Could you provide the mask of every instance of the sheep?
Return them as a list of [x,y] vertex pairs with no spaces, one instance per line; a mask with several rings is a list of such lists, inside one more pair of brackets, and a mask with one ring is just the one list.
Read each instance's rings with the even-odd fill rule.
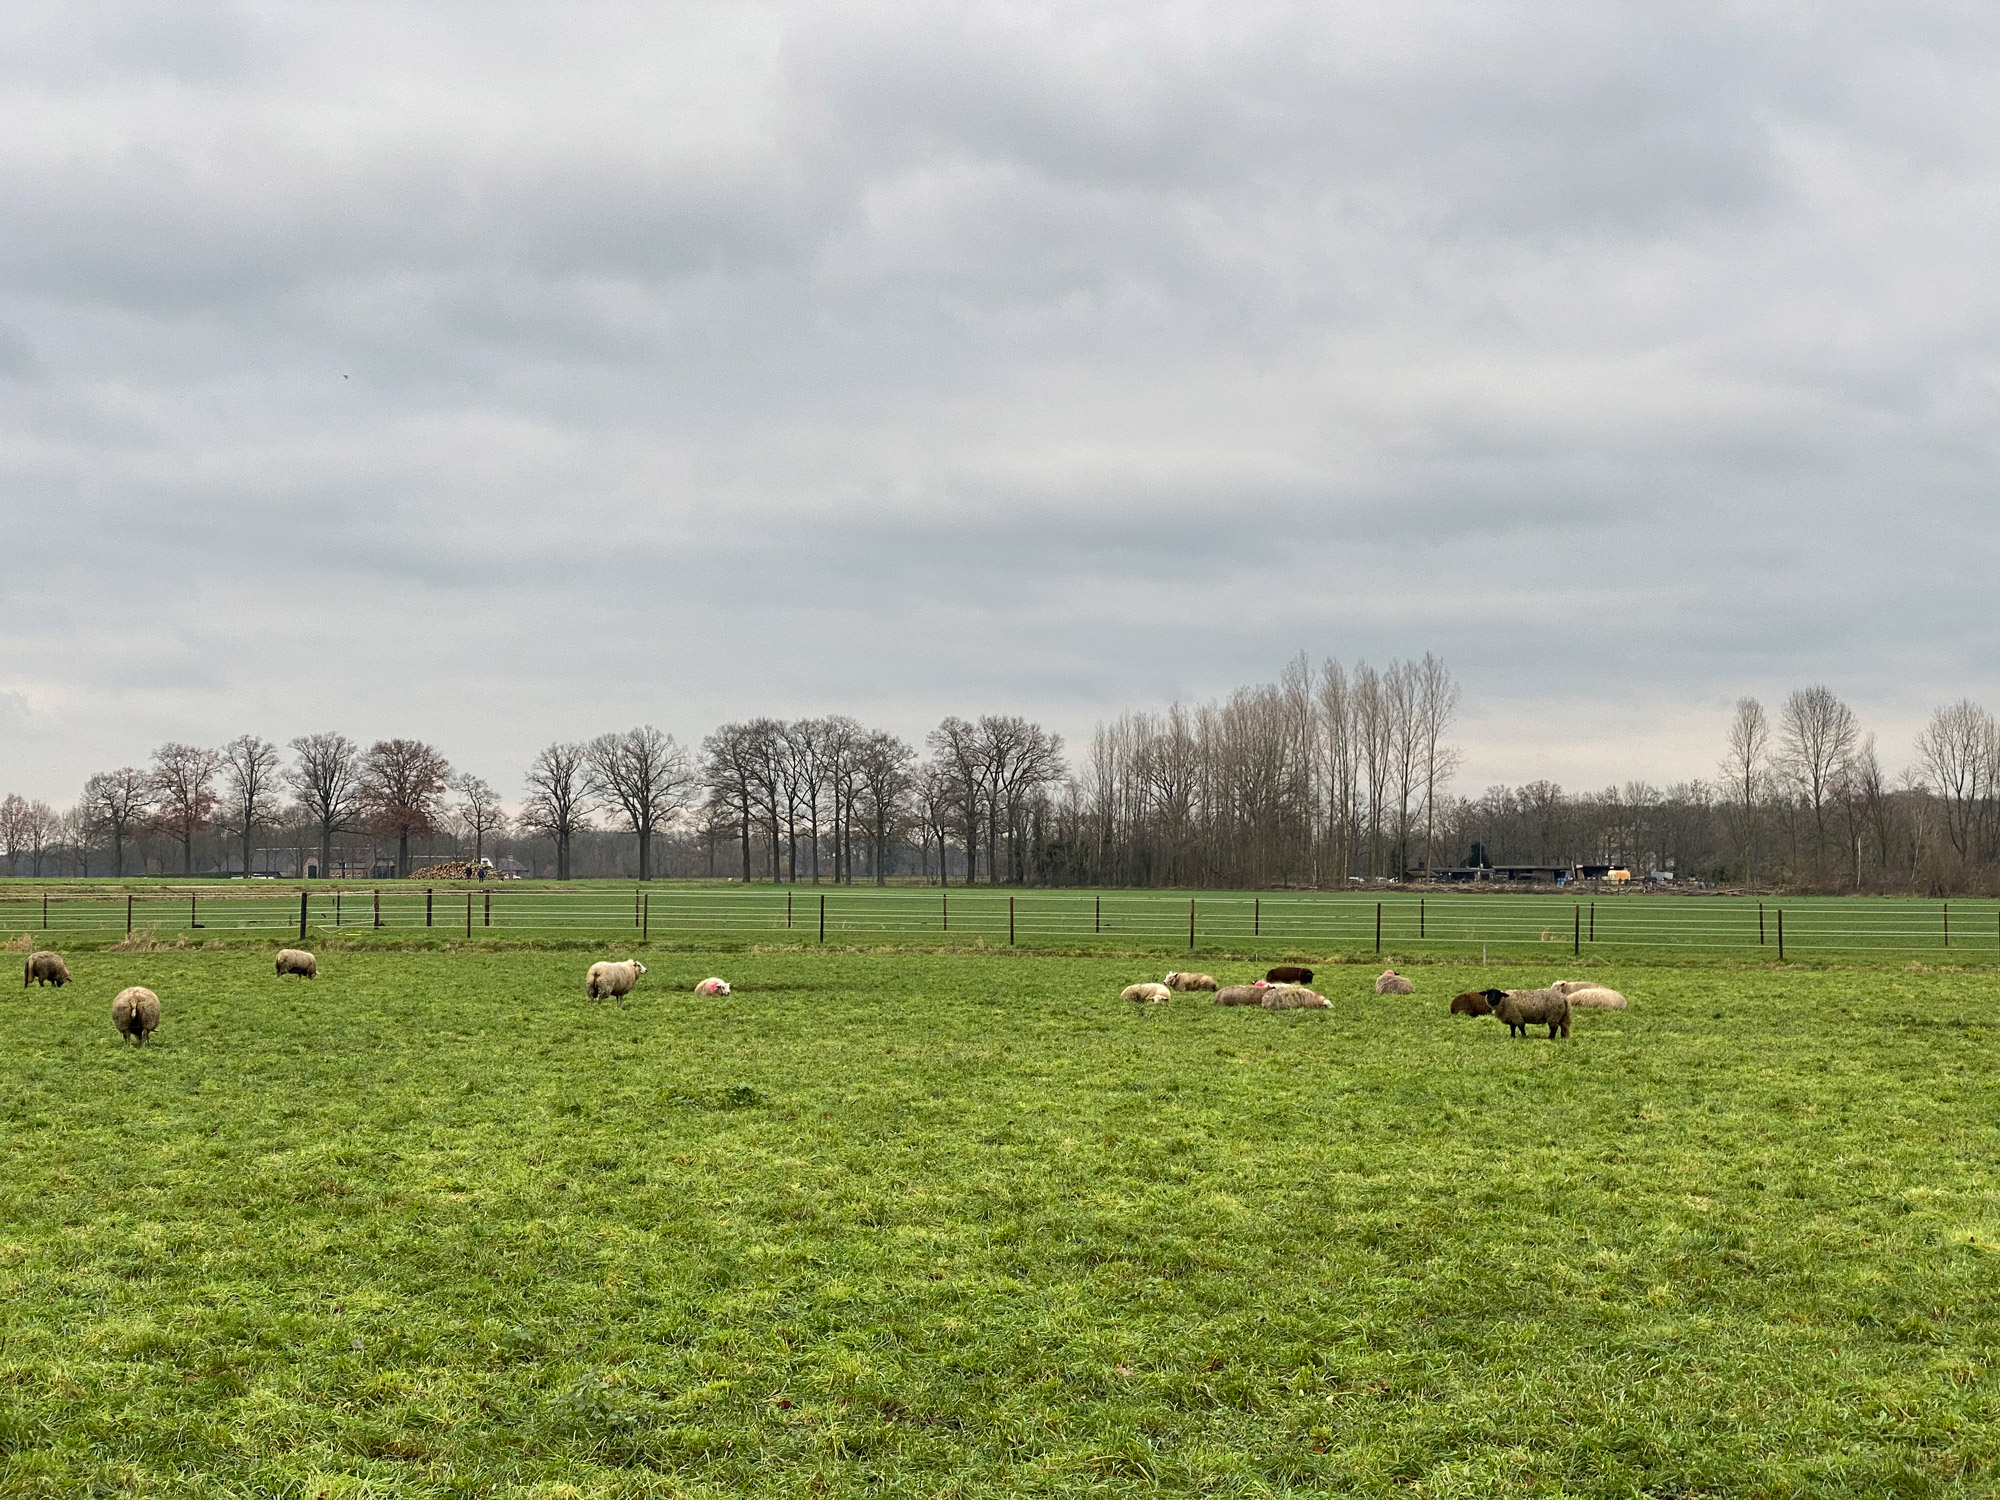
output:
[[1527,1027],[1532,1024],[1547,1024],[1549,1039],[1555,1039],[1559,1033],[1566,1038],[1570,1030],[1570,1004],[1567,996],[1554,989],[1507,991],[1493,1007],[1493,1013],[1508,1025],[1511,1036],[1525,1038]]
[[1295,983],[1309,986],[1313,978],[1313,969],[1288,965],[1274,967],[1268,970],[1264,978],[1267,984]]
[[1396,973],[1393,969],[1388,969],[1375,980],[1375,991],[1376,995],[1405,994],[1414,993],[1415,987],[1412,981]]
[[1455,996],[1450,1007],[1451,1014],[1462,1014],[1475,1017],[1485,1017],[1494,1013],[1494,1007],[1505,998],[1505,992],[1498,989],[1488,989],[1483,991],[1467,992]]
[[1563,992],[1569,1000],[1572,1009],[1589,1008],[1620,1010],[1627,1008],[1628,1000],[1622,993],[1591,981],[1574,981],[1565,980],[1555,982],[1549,988]]
[[1260,1006],[1267,1010],[1282,1010],[1312,1008],[1331,1008],[1330,1000],[1302,985],[1279,985],[1265,988]]
[[1170,1001],[1173,993],[1165,984],[1148,982],[1130,985],[1121,992],[1121,1000],[1136,1003],[1160,1003]]
[[316,956],[304,950],[285,948],[276,953],[275,972],[279,978],[292,973],[308,979],[316,978]]
[[41,950],[29,955],[24,964],[24,988],[32,983],[51,984],[59,988],[71,980],[65,963],[61,956],[53,951]]
[[121,991],[114,999],[111,1013],[115,1028],[135,1045],[143,1046],[159,1024],[161,1008],[159,997],[149,989],[133,985]]
[[646,967],[635,959],[619,962],[595,962],[588,971],[586,991],[588,999],[621,998],[631,992],[636,985],[638,978],[646,972]]
[[1225,1006],[1256,1006],[1262,1004],[1264,995],[1270,987],[1262,981],[1254,984],[1236,985],[1220,988],[1216,993],[1213,1004]]
[[705,996],[727,996],[731,994],[731,987],[728,982],[718,977],[712,976],[701,981],[694,987],[695,993]]
[[1218,981],[1208,974],[1201,973],[1174,971],[1165,976],[1164,982],[1169,989],[1177,991],[1215,991],[1219,989]]

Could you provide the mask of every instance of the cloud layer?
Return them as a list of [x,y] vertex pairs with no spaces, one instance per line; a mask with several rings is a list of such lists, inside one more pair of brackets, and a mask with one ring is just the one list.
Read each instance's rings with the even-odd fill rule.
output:
[[1987,6],[1337,5],[209,5],[12,6],[0,33],[0,507],[14,545],[0,625],[0,778],[50,798],[168,738],[416,733],[508,788],[539,744],[644,720],[694,738],[724,716],[844,710],[917,734],[944,712],[1027,711],[1076,736],[1102,715],[1270,676],[1288,656],[1444,654],[1468,687],[1469,780],[1701,775],[1713,761],[1729,699],[1823,679],[1861,705],[1891,754],[1934,700],[1995,694],[1995,291],[2000,15]]

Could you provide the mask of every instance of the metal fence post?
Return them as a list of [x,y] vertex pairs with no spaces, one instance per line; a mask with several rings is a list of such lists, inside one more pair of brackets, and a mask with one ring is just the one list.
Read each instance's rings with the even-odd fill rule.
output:
[[1253,900],[1253,936],[1261,936],[1261,898],[1256,896]]
[[1420,939],[1427,939],[1427,898],[1420,897],[1419,910],[1419,933]]
[[1575,909],[1574,914],[1573,947],[1573,955],[1580,955],[1581,931],[1582,921],[1581,908],[1579,904]]
[[472,934],[473,900],[472,892],[468,891],[466,897],[465,936],[469,939]]
[[1189,919],[1189,947],[1190,951],[1194,950],[1196,938],[1196,903],[1195,898],[1190,898]]
[[1782,908],[1776,910],[1776,930],[1778,953],[1781,963],[1785,957],[1784,924]]
[[649,941],[650,917],[650,894],[646,893],[642,905],[641,925],[642,931],[642,941]]
[[434,893],[431,888],[426,888],[426,928],[433,927],[433,901]]
[[308,908],[308,893],[301,889],[300,896],[299,929],[299,936],[301,943],[305,940],[307,932]]
[[948,932],[949,924],[948,891],[941,895],[942,923],[942,930]]
[[1378,901],[1376,906],[1375,923],[1375,950],[1378,955],[1381,950],[1383,903]]
[[1947,900],[1943,905],[1943,945],[1947,950],[1950,946],[1949,911],[1949,904]]
[[198,930],[200,927],[196,905],[197,897],[195,893],[190,892],[190,930]]
[[127,908],[125,929],[127,938],[131,936],[133,928],[133,897],[128,892],[127,901]]
[[1758,905],[1759,931],[1759,946],[1766,946],[1766,925],[1764,904],[1760,901]]
[[793,926],[793,893],[788,891],[786,895],[786,929],[790,930]]
[[380,929],[382,925],[379,888],[373,891],[373,924],[376,929]]
[[484,894],[484,920],[483,925],[490,928],[492,924],[492,890],[487,890]]
[[1589,938],[1594,944],[1595,938],[1595,921],[1594,900],[1590,903],[1589,912]]
[[818,940],[822,945],[825,941],[826,911],[826,897],[823,892],[819,897],[819,921]]
[[42,894],[42,930],[49,930],[49,896],[45,890]]
[[1010,894],[1009,901],[1009,940],[1010,946],[1015,945],[1016,923],[1016,915],[1015,908],[1016,898]]
[[1102,928],[1102,898],[1100,894],[1095,899],[1095,907],[1094,930],[1095,934],[1101,934]]

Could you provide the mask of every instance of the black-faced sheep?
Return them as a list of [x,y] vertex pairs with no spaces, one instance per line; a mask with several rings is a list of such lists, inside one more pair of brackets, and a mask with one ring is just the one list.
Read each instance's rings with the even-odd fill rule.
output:
[[1402,994],[1413,994],[1415,989],[1413,982],[1389,968],[1375,980],[1375,993],[1379,995]]
[[1165,984],[1150,982],[1142,982],[1126,987],[1121,993],[1121,1000],[1136,1003],[1162,1003],[1170,1001],[1173,993]]
[[619,962],[600,962],[592,964],[587,975],[586,993],[589,999],[621,998],[633,991],[639,977],[646,972],[645,966],[636,959]]
[[1216,993],[1213,1004],[1225,1006],[1260,1006],[1270,986],[1259,983],[1247,985],[1234,985],[1220,988]]
[[1591,981],[1565,981],[1556,981],[1550,988],[1560,991],[1568,997],[1572,1009],[1597,1009],[1622,1010],[1628,1007],[1627,998],[1618,991]]
[[112,1005],[112,1017],[116,1030],[136,1045],[143,1046],[159,1025],[161,1009],[159,997],[149,989],[133,985],[119,992]]
[[1202,973],[1174,971],[1165,976],[1164,982],[1169,989],[1182,992],[1201,991],[1214,991],[1219,989],[1218,981],[1208,974]]
[[1509,1026],[1510,1035],[1525,1038],[1527,1026],[1546,1023],[1550,1040],[1559,1035],[1568,1037],[1570,1030],[1570,1003],[1567,996],[1553,989],[1508,991],[1494,1007],[1494,1014]]
[[293,974],[310,979],[316,977],[316,957],[312,953],[302,950],[287,948],[279,951],[276,956],[275,971],[278,977]]
[[1262,1008],[1269,1010],[1282,1010],[1312,1008],[1331,1008],[1330,999],[1302,985],[1278,985],[1265,988],[1261,1002]]
[[24,988],[33,983],[50,984],[60,987],[71,980],[65,962],[58,953],[42,949],[29,955],[24,966]]
[[1479,1017],[1489,1016],[1494,1013],[1494,1007],[1505,998],[1505,991],[1498,989],[1462,993],[1454,997],[1450,1009],[1451,1013]]
[[1286,965],[1270,968],[1264,977],[1267,984],[1293,983],[1309,986],[1313,978],[1313,970],[1305,967]]

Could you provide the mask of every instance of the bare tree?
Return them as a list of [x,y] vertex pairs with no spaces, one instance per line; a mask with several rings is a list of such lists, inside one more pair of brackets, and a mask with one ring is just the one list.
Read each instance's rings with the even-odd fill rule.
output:
[[281,784],[280,753],[275,743],[246,733],[221,749],[223,792],[221,806],[228,825],[240,844],[243,874],[247,879],[252,873],[253,840],[257,829],[277,814]]
[[1768,773],[1767,764],[1770,730],[1765,711],[1756,697],[1739,697],[1728,732],[1727,752],[1720,766],[1721,780],[1738,825],[1745,883],[1755,883],[1757,813]]
[[1822,684],[1791,692],[1780,714],[1778,767],[1812,818],[1814,834],[1814,881],[1823,879],[1826,820],[1835,774],[1853,752],[1858,732],[1854,712]]
[[[965,884],[976,884],[977,856],[986,772],[978,731],[972,723],[952,715],[941,722],[926,739],[935,763],[945,774],[944,785],[950,789],[952,806],[964,837],[966,860]],[[941,846],[940,884],[947,884]],[[992,867],[992,852],[989,848],[989,871]]]
[[526,774],[528,792],[519,823],[524,830],[550,838],[556,847],[556,879],[570,880],[572,842],[576,834],[588,828],[595,803],[584,745],[556,743],[542,749]]
[[754,726],[740,723],[724,724],[704,740],[701,753],[701,776],[709,802],[719,818],[724,814],[733,826],[740,846],[741,880],[746,886],[751,880],[751,843],[753,823],[758,804],[754,788],[756,767]]
[[1421,769],[1425,823],[1425,868],[1435,868],[1437,853],[1436,832],[1438,800],[1461,762],[1461,752],[1443,741],[1455,719],[1462,692],[1442,660],[1428,652],[1414,670],[1414,688],[1416,723],[1416,756]]
[[498,793],[481,778],[468,772],[450,777],[449,786],[458,799],[450,811],[457,824],[474,842],[474,864],[481,864],[484,860],[483,848],[486,839],[504,833],[507,822]]
[[195,838],[209,823],[219,802],[212,785],[222,766],[222,757],[217,751],[172,741],[156,750],[150,780],[153,807],[152,828],[179,841],[183,849],[184,875],[192,875],[192,846]]
[[380,741],[370,747],[361,764],[360,803],[377,831],[394,835],[398,842],[398,878],[409,877],[409,839],[431,835],[444,815],[445,795],[451,773],[449,763],[437,749],[420,740],[400,738]]
[[1985,825],[1990,817],[1996,790],[1994,777],[2000,761],[2000,735],[1991,712],[1965,699],[1936,709],[1915,744],[1918,763],[1940,804],[1946,835],[1962,862],[1976,860],[1986,853]]
[[362,810],[361,757],[359,747],[342,734],[330,731],[296,738],[290,744],[297,758],[286,777],[309,821],[317,828],[319,839],[320,874],[324,877],[330,870],[334,835],[352,829]]
[[871,865],[876,885],[885,885],[889,846],[908,811],[908,803],[913,787],[914,750],[894,735],[879,730],[868,734],[857,749],[855,759],[858,781],[858,817],[864,818]]
[[85,784],[81,804],[91,827],[101,830],[111,839],[113,858],[113,876],[122,878],[124,871],[123,853],[126,841],[150,814],[152,793],[149,775],[138,767],[126,767],[92,775]]
[[651,880],[651,842],[654,834],[690,804],[697,780],[685,752],[667,735],[649,725],[626,731],[600,735],[586,749],[590,784],[596,798],[622,812],[638,842],[639,880]]

